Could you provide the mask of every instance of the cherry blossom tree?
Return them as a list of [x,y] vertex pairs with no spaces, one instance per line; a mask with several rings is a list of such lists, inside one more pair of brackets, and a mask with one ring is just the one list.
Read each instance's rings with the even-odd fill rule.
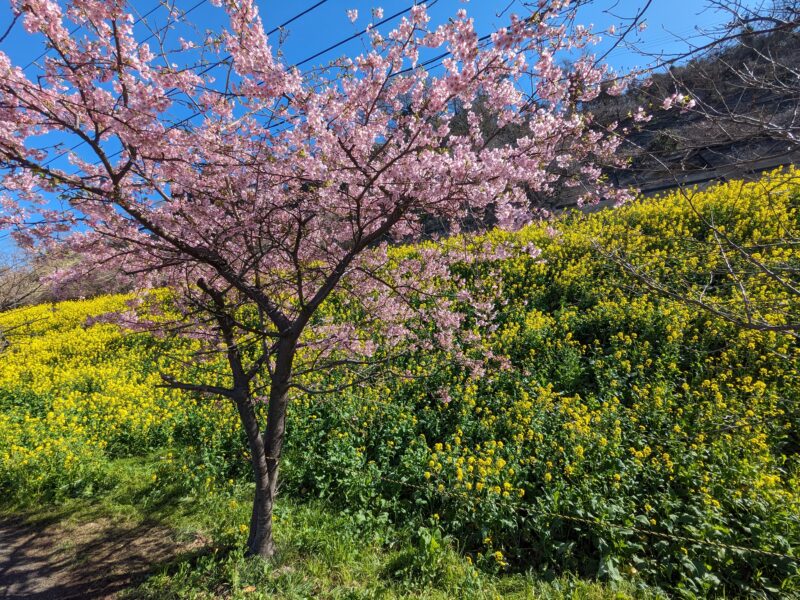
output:
[[[71,0],[63,10],[54,0],[11,0],[27,32],[45,40],[47,53],[38,72],[30,76],[0,51],[0,158],[3,223],[23,246],[63,246],[84,256],[83,266],[115,265],[141,288],[169,285],[182,318],[183,332],[224,353],[227,375],[217,382],[181,381],[165,374],[167,384],[192,392],[224,396],[236,406],[248,444],[256,486],[248,546],[249,553],[267,558],[273,554],[272,514],[289,402],[303,373],[351,360],[335,349],[370,355],[370,340],[359,339],[353,327],[322,317],[320,308],[335,290],[345,290],[363,315],[363,323],[378,328],[386,339],[411,335],[402,324],[412,305],[402,299],[446,271],[447,252],[427,252],[404,266],[414,279],[385,279],[389,243],[419,238],[427,219],[438,219],[454,232],[463,221],[518,227],[532,217],[531,194],[545,195],[565,172],[590,202],[601,197],[623,198],[599,179],[599,166],[613,161],[619,140],[611,127],[598,128],[576,109],[596,96],[610,75],[591,55],[591,31],[574,25],[574,9],[567,0],[545,0],[492,35],[481,39],[464,10],[435,28],[423,4],[414,5],[388,35],[367,26],[368,47],[360,56],[303,72],[284,62],[270,44],[253,0],[220,1],[229,23],[221,35],[192,41],[170,39],[170,27],[152,31],[149,43],[140,39],[125,0]],[[461,320],[451,303],[441,302],[430,313],[439,343],[450,345]],[[457,110],[468,112],[477,99],[496,116],[489,131],[478,117],[468,117],[468,127],[450,128]],[[511,143],[492,143],[504,128],[513,126],[526,132]],[[570,55],[570,68],[559,66],[563,54]],[[182,17],[176,10],[169,18],[178,25]]]

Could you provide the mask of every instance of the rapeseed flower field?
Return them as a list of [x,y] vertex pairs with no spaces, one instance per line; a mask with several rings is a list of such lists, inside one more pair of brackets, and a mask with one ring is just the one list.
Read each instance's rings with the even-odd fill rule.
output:
[[[509,245],[508,257],[466,265],[467,279],[495,308],[490,326],[478,327],[467,317],[468,352],[498,357],[497,367],[476,377],[444,351],[409,352],[382,377],[364,385],[343,369],[320,377],[338,390],[324,396],[296,395],[291,405],[282,494],[323,499],[335,508],[423,526],[453,540],[470,562],[491,573],[530,569],[548,578],[566,572],[613,581],[630,578],[685,596],[798,594],[800,551],[800,385],[800,344],[788,334],[742,329],[698,307],[653,293],[608,257],[620,252],[653,277],[688,294],[705,290],[714,306],[733,307],[738,290],[723,282],[708,286],[708,273],[719,273],[724,260],[701,218],[710,219],[741,244],[753,247],[762,263],[784,268],[800,266],[800,246],[785,241],[800,225],[800,172],[788,169],[751,183],[734,182],[692,194],[692,206],[678,193],[590,215],[574,214],[512,234],[495,231],[470,243]],[[202,378],[210,367],[194,362],[194,342],[133,332],[92,318],[127,310],[127,297],[110,296],[18,309],[0,315],[0,329],[13,330],[10,347],[0,358],[0,486],[8,498],[57,501],[114,485],[114,460],[160,453],[160,466],[153,485],[174,485],[193,495],[248,479],[248,466],[231,405],[160,387],[162,372]],[[800,300],[759,273],[743,276],[753,303],[776,322],[800,314]]]

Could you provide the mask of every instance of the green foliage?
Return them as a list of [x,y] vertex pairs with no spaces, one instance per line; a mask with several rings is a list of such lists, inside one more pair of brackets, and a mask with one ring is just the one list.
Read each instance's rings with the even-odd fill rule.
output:
[[[711,216],[742,243],[777,239],[798,227],[800,193],[795,170],[754,184],[732,184],[694,195],[695,213],[679,195],[635,203],[615,211],[566,217],[553,230],[537,225],[515,234],[496,232],[470,242],[475,249],[501,244],[509,246],[509,258],[460,265],[458,282],[441,282],[442,292],[455,300],[462,284],[495,307],[492,323],[478,328],[473,307],[464,306],[466,320],[459,339],[463,354],[489,365],[479,377],[444,350],[408,351],[367,386],[345,369],[321,375],[307,384],[342,389],[324,396],[296,395],[291,406],[281,497],[319,498],[386,545],[396,526],[408,536],[408,544],[370,573],[404,586],[409,580],[434,582],[458,574],[460,594],[487,574],[529,573],[541,580],[563,581],[568,572],[618,585],[623,581],[656,586],[683,597],[787,595],[800,592],[797,560],[741,548],[796,556],[800,542],[799,399],[800,346],[793,338],[773,332],[744,331],[699,309],[646,291],[596,249],[621,250],[661,280],[700,290],[722,259],[697,214]],[[154,478],[166,493],[200,504],[250,476],[232,409],[224,404],[151,388],[160,369],[180,370],[173,358],[190,355],[190,346],[156,340],[130,337],[101,324],[84,330],[82,319],[101,310],[121,310],[122,298],[54,306],[51,320],[34,326],[35,341],[12,347],[0,369],[0,483],[15,497],[65,497],[114,483],[104,466],[110,457],[140,455],[164,447]],[[164,586],[208,586],[248,569],[240,556],[230,555],[228,564],[215,559],[209,566],[172,574]],[[798,299],[755,274],[747,282],[759,307],[776,307],[775,320],[798,314]],[[798,265],[800,248],[766,244],[761,257],[767,264]],[[737,297],[734,285],[721,277],[708,293],[711,300],[727,307]],[[245,524],[219,519],[216,538],[235,543]],[[357,322],[344,299],[334,298],[327,310]],[[0,315],[2,322],[39,315],[36,308]],[[179,367],[203,378],[214,365]],[[526,250],[531,243],[543,251],[537,258]],[[415,248],[403,248],[396,255],[413,255]]]

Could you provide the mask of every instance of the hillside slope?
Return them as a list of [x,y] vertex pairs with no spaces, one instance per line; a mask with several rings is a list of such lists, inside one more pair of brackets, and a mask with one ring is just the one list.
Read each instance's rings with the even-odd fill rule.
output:
[[[605,255],[618,249],[666,283],[701,287],[724,260],[699,219],[679,195],[590,215],[576,214],[513,234],[494,232],[470,243],[505,244],[509,258],[464,266],[459,282],[442,282],[443,292],[454,296],[464,281],[495,306],[492,323],[478,328],[467,306],[462,343],[465,356],[494,355],[494,366],[478,377],[441,351],[410,353],[367,386],[345,371],[330,373],[321,384],[354,383],[328,395],[295,397],[291,410],[281,498],[322,499],[326,506],[372,524],[388,522],[448,541],[485,573],[530,570],[548,579],[563,572],[610,581],[630,579],[686,595],[787,593],[798,588],[797,557],[800,550],[800,425],[797,340],[774,332],[743,331],[696,308],[648,293]],[[191,342],[122,331],[110,324],[87,325],[88,318],[126,308],[123,296],[14,310],[0,315],[0,328],[16,327],[0,366],[0,483],[6,503],[92,496],[121,484],[118,460],[147,460],[154,465],[148,485],[178,503],[229,497],[249,479],[232,407],[156,387],[162,369],[203,377],[215,365],[190,363]],[[800,246],[794,243],[800,222],[800,173],[788,170],[746,185],[735,182],[694,196],[695,207],[744,243],[762,243],[762,259],[791,272],[800,266]],[[764,280],[748,281],[758,302],[796,316],[799,301]],[[414,551],[399,571],[412,578],[425,571],[425,554]],[[721,301],[736,300],[736,286],[723,278],[707,292]],[[235,541],[243,508],[222,519],[220,530]]]

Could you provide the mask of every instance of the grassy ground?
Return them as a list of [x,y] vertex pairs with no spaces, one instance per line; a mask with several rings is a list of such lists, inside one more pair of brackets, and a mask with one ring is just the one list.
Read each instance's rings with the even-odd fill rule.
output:
[[269,564],[242,556],[243,533],[236,524],[246,520],[250,491],[246,485],[233,485],[221,498],[219,491],[203,498],[182,495],[180,490],[152,479],[159,459],[147,460],[118,460],[112,465],[120,485],[90,499],[73,499],[59,505],[27,512],[21,506],[6,507],[3,522],[28,536],[25,540],[28,562],[35,556],[40,565],[27,575],[28,590],[42,595],[102,598],[111,595],[125,599],[216,598],[506,598],[587,599],[659,597],[633,581],[613,587],[562,576],[551,580],[541,575],[492,575],[475,569],[466,558],[459,554],[454,540],[442,539],[434,529],[404,530],[366,518],[363,513],[333,514],[323,502],[295,504],[284,498],[277,507],[276,534],[279,552]]
[[[528,228],[516,234],[493,232],[467,245],[481,256],[485,247],[503,249],[506,259],[457,264],[436,293],[457,303],[464,285],[495,311],[488,324],[477,304],[464,305],[456,355],[438,348],[435,319],[408,322],[431,342],[431,350],[393,347],[372,330],[358,331],[379,341],[377,356],[403,356],[368,386],[345,367],[308,380],[309,387],[342,390],[327,397],[296,393],[289,412],[277,520],[280,555],[266,568],[241,557],[249,517],[250,471],[234,406],[162,388],[161,372],[189,381],[226,382],[216,353],[199,355],[193,341],[125,331],[96,317],[129,309],[121,295],[29,307],[0,314],[0,329],[13,332],[0,362],[0,503],[22,502],[24,511],[61,504],[36,531],[0,523],[0,558],[62,567],[54,584],[80,573],[119,573],[115,586],[133,597],[437,597],[605,597],[636,593],[642,581],[677,597],[792,597],[800,594],[797,553],[800,537],[800,345],[796,338],[741,329],[683,302],[650,294],[606,257],[617,251],[667,286],[701,296],[725,310],[740,303],[740,281],[718,278],[726,259],[703,222],[711,219],[743,247],[770,248],[759,258],[777,272],[798,271],[800,248],[785,241],[785,231],[800,231],[800,176],[793,170],[745,186],[735,182],[694,195],[692,211],[678,195]],[[745,282],[756,305],[778,321],[800,313],[799,299],[771,279],[751,274]],[[439,252],[463,252],[460,240],[394,249],[397,260],[423,261]],[[325,306],[333,320],[357,324],[364,321],[345,293]],[[31,551],[13,541],[23,534],[32,540],[52,540],[57,552],[49,554],[43,541]],[[152,297],[153,307],[170,306],[166,290]],[[583,585],[569,574],[618,584]],[[81,540],[78,548],[60,543],[69,538]],[[747,260],[733,268],[749,274]]]

